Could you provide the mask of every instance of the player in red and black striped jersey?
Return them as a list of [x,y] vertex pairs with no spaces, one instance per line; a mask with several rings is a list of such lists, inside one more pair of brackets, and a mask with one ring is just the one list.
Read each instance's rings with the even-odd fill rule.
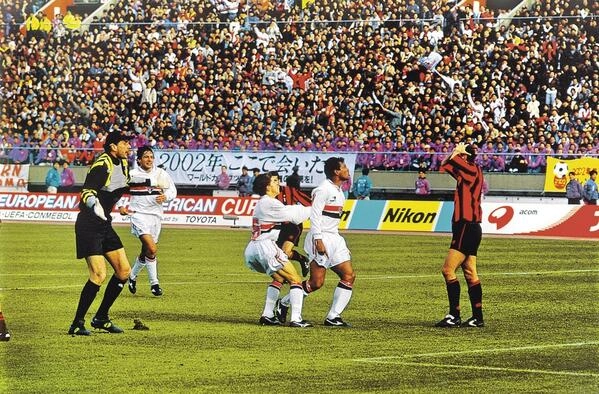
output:
[[[441,166],[441,170],[451,175],[457,182],[454,197],[454,211],[452,219],[452,241],[442,270],[446,285],[449,302],[449,313],[435,326],[442,327],[457,327],[461,325],[469,327],[484,327],[482,308],[482,290],[476,267],[477,253],[482,238],[481,222],[482,218],[481,201],[482,190],[484,181],[481,168],[474,161],[476,150],[475,146],[459,143],[449,157],[444,160]],[[468,286],[468,290],[473,316],[465,322],[461,323],[460,310],[460,285],[455,271],[461,266]]]
[[[299,262],[302,270],[302,276],[306,277],[309,272],[309,260],[293,248],[297,245],[303,230],[303,224],[297,224],[289,222],[281,223],[281,229],[280,234],[276,243],[287,255],[291,259]],[[294,173],[286,179],[287,186],[281,186],[281,192],[275,197],[285,205],[295,205],[299,204],[305,206],[311,206],[311,198],[305,193],[300,190],[300,179],[294,166]]]

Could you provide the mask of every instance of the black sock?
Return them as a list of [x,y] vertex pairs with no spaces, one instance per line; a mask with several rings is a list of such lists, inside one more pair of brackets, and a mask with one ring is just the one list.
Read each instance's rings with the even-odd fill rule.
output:
[[460,282],[456,279],[446,283],[447,290],[449,303],[449,314],[457,318],[460,317]]
[[124,281],[119,280],[116,276],[113,275],[110,280],[106,288],[103,300],[96,314],[99,319],[108,319],[108,312],[110,308],[123,289],[126,280]]
[[84,320],[85,316],[96,296],[100,288],[100,286],[88,280],[84,286],[81,292],[79,301],[74,320],[74,324],[75,323],[80,320]]
[[482,303],[482,288],[480,282],[479,282],[469,287],[468,291],[471,305],[472,309],[473,317],[483,322]]

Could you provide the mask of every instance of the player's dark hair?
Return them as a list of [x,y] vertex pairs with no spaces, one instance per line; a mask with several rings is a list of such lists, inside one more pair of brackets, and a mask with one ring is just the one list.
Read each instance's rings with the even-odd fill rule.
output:
[[286,182],[287,186],[292,187],[290,188],[300,189],[300,179],[298,175],[294,171],[295,176],[289,176],[286,178]]
[[149,151],[153,153],[153,148],[152,150],[151,146],[146,145],[137,149],[137,160],[141,160],[141,159],[145,153]]
[[335,175],[334,172],[335,170],[339,170],[341,166],[341,163],[344,163],[344,158],[340,157],[331,157],[325,161],[324,168],[324,172],[327,178],[330,179]]
[[468,154],[466,160],[469,162],[474,163],[476,155],[476,152],[477,150],[474,144],[470,144],[466,146],[465,150]]
[[264,174],[259,174],[255,179],[253,185],[253,192],[261,196],[265,195],[267,186],[270,184],[271,178],[274,176],[270,173],[262,173]]

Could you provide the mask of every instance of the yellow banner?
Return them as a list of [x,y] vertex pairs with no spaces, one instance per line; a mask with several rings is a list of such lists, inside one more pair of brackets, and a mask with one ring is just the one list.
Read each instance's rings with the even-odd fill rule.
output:
[[382,216],[382,220],[380,226],[380,230],[405,231],[433,231],[439,212],[440,203],[433,201],[418,202],[416,201],[388,201]]
[[[355,206],[356,200],[345,200],[343,211],[341,215],[341,220],[339,225],[339,229],[348,229],[350,221],[349,222],[350,215]],[[303,229],[310,229],[310,221],[308,220],[303,223]]]
[[301,6],[303,10],[304,9],[311,5],[316,1],[314,0],[302,0]]
[[589,172],[594,169],[599,171],[599,158],[594,158],[586,157],[577,159],[565,160],[560,160],[553,157],[547,157],[547,168],[544,187],[544,192],[565,192],[569,172],[574,172],[576,177],[582,185],[589,179]]

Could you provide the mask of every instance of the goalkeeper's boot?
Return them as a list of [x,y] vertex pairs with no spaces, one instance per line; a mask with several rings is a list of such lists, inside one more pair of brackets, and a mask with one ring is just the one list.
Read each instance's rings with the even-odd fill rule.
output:
[[481,328],[479,327],[484,327],[484,322],[482,319],[478,319],[474,317],[472,317],[462,324],[463,327],[476,327]]
[[92,335],[90,331],[86,329],[84,323],[86,322],[83,320],[77,320],[72,323],[68,331],[69,336],[70,335],[76,335],[87,336]]
[[128,281],[128,288],[131,294],[136,294],[136,280],[129,278]]
[[289,306],[282,303],[281,299],[278,299],[276,303],[275,309],[274,311],[277,318],[281,323],[285,323],[286,322]]
[[125,331],[119,327],[114,324],[108,317],[104,318],[98,318],[96,315],[91,321],[91,326],[96,329],[101,329],[106,331],[110,333],[122,333]]
[[443,319],[434,325],[437,327],[449,328],[460,327],[461,323],[461,321],[460,317],[454,317],[453,315],[449,314],[447,315],[446,315],[444,319]]

